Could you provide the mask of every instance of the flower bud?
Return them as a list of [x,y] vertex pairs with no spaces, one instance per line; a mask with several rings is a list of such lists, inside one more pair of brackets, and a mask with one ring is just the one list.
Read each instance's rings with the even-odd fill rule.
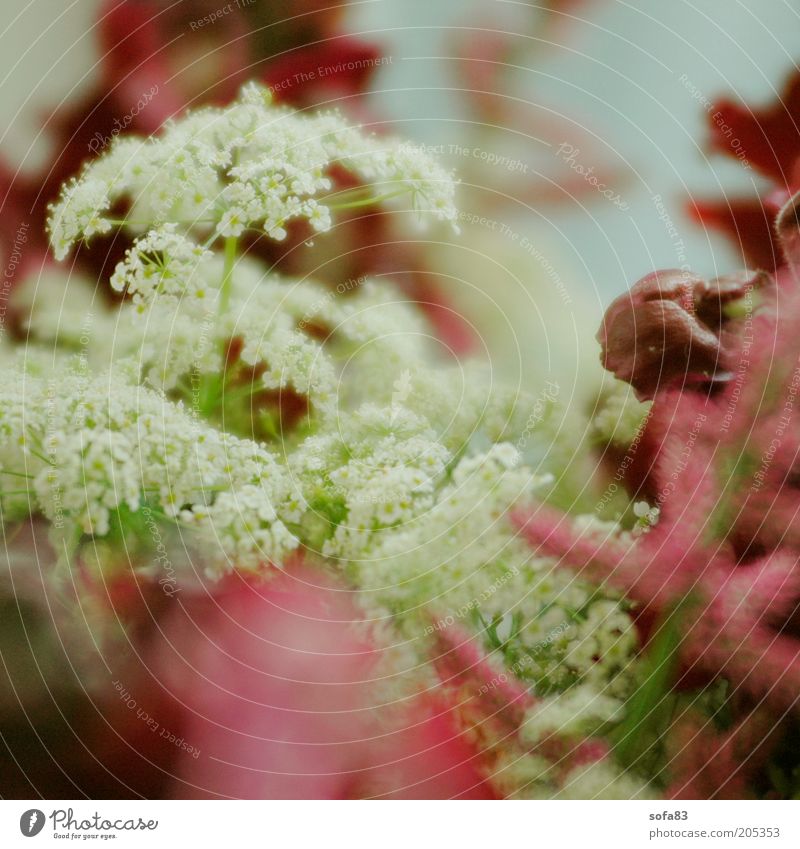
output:
[[742,271],[709,281],[691,272],[671,269],[652,273],[639,280],[629,291],[615,300],[607,310],[597,337],[602,347],[601,360],[605,368],[633,386],[640,400],[653,398],[658,389],[666,386],[717,382],[730,378],[735,339],[730,338],[726,305],[771,282],[771,277],[763,272]]

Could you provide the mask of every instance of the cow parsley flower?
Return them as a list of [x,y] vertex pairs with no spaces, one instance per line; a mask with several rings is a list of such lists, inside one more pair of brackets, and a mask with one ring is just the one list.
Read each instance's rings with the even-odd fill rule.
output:
[[[81,175],[66,187],[50,211],[50,235],[57,258],[64,258],[77,241],[101,234],[122,223],[135,233],[165,224],[178,224],[186,231],[204,232],[206,239],[235,238],[254,228],[277,240],[284,239],[290,221],[304,218],[316,232],[330,229],[332,211],[410,194],[414,208],[445,221],[456,221],[453,177],[424,152],[407,150],[400,142],[363,133],[335,113],[305,114],[272,104],[266,90],[250,83],[236,102],[227,107],[201,109],[167,125],[159,136],[145,140],[119,139],[105,155],[87,165]],[[330,172],[334,166],[345,169],[373,188],[336,194]],[[132,209],[124,219],[116,219],[112,211],[127,199]]]
[[625,448],[639,438],[647,421],[651,404],[637,399],[631,387],[621,381],[614,380],[610,390],[593,419],[592,426],[598,438],[604,442]]
[[512,509],[532,498],[548,481],[520,463],[519,454],[511,444],[501,444],[457,462],[430,495],[426,509],[388,533],[361,536],[361,550],[349,549],[351,565],[370,603],[389,610],[403,621],[413,639],[455,623],[474,626],[483,633],[487,648],[502,652],[516,677],[531,684],[541,694],[558,691],[579,681],[605,689],[610,694],[623,695],[630,686],[630,663],[638,643],[629,617],[618,601],[599,594],[595,588],[555,571],[551,559],[535,556],[510,528]]
[[50,221],[51,241],[58,259],[65,258],[71,247],[80,239],[89,239],[94,235],[107,233],[113,228],[107,214],[112,202],[108,184],[103,180],[87,174],[83,178],[74,180],[66,185],[62,192],[57,209]]
[[165,224],[148,232],[146,236],[139,238],[127,252],[124,260],[119,263],[110,281],[113,289],[131,295],[140,312],[149,301],[167,298],[175,299],[185,296],[204,300],[208,291],[207,284],[200,272],[201,266],[213,256],[211,252],[194,243],[185,236],[176,232],[176,224]]
[[122,370],[92,378],[61,368],[47,377],[34,377],[19,371],[4,372],[0,389],[6,401],[0,416],[0,462],[4,476],[9,475],[28,483],[28,490],[0,494],[3,515],[42,512],[71,544],[84,535],[106,537],[123,509],[135,513],[146,506],[168,521],[180,518],[216,540],[217,548],[206,548],[206,555],[220,563],[231,561],[246,568],[265,562],[279,563],[298,543],[278,518],[276,510],[290,491],[287,477],[271,454],[255,443],[231,437],[193,419],[181,404],[173,404],[157,392],[125,382]]

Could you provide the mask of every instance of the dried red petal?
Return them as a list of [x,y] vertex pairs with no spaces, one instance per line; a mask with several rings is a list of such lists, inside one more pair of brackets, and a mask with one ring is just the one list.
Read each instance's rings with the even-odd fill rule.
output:
[[717,201],[693,201],[686,205],[689,215],[705,227],[723,234],[741,254],[742,265],[775,271],[782,263],[782,254],[774,233],[774,220],[786,198],[783,192],[779,203],[776,198],[777,192],[763,198],[756,197],[737,199],[723,198]]
[[800,74],[795,73],[787,82],[778,98],[762,109],[753,109],[745,104],[727,100],[718,101],[715,109],[709,111],[708,122],[711,139],[711,147],[718,152],[735,157],[736,151],[731,142],[736,139],[751,165],[780,185],[788,185],[792,180],[796,161],[800,153]]

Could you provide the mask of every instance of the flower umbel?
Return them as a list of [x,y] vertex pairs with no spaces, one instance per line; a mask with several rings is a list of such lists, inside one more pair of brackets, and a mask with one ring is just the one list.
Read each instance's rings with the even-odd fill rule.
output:
[[[424,152],[413,152],[396,141],[367,135],[334,113],[305,114],[272,104],[267,90],[249,83],[238,101],[227,107],[199,109],[167,125],[158,136],[147,139],[119,139],[107,153],[85,167],[81,175],[63,190],[60,200],[51,207],[49,225],[55,255],[62,260],[76,243],[123,225],[136,234],[167,223],[201,237],[206,245],[219,238],[236,238],[253,229],[273,239],[283,240],[290,221],[304,218],[315,231],[330,229],[332,211],[409,195],[415,208],[440,220],[455,221],[452,177]],[[332,194],[330,170],[341,167],[366,183],[363,190]],[[138,240],[133,251],[145,254],[153,248],[151,242]],[[120,219],[112,213],[126,200],[131,210]]]

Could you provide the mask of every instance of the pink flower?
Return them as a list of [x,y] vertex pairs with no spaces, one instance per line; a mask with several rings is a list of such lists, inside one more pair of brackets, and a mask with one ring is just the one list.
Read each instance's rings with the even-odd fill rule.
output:
[[152,710],[157,721],[161,710],[176,716],[180,745],[166,738],[161,747],[175,746],[168,795],[181,797],[310,798],[396,797],[401,798],[484,798],[492,794],[479,771],[479,756],[460,736],[447,701],[426,692],[394,704],[386,687],[382,697],[379,662],[384,649],[371,638],[345,587],[328,580],[318,571],[295,563],[274,579],[260,582],[233,575],[216,587],[175,594],[142,654],[141,687],[158,692],[161,706]]
[[650,274],[610,306],[600,332],[604,364],[654,402],[631,453],[637,473],[624,480],[632,499],[643,498],[661,510],[656,526],[637,538],[591,529],[544,505],[516,517],[531,546],[589,581],[617,589],[632,602],[645,640],[667,621],[678,622],[680,666],[673,687],[687,690],[720,678],[729,682],[734,725],[724,733],[711,731],[699,721],[687,753],[672,739],[678,753],[672,767],[671,795],[744,795],[761,760],[749,757],[755,740],[763,761],[781,734],[767,735],[763,712],[775,726],[800,704],[800,635],[796,611],[800,610],[800,358],[800,290],[797,279],[800,220],[796,195],[780,213],[775,226],[787,266],[772,276],[743,273],[708,283],[697,276],[672,271]]

